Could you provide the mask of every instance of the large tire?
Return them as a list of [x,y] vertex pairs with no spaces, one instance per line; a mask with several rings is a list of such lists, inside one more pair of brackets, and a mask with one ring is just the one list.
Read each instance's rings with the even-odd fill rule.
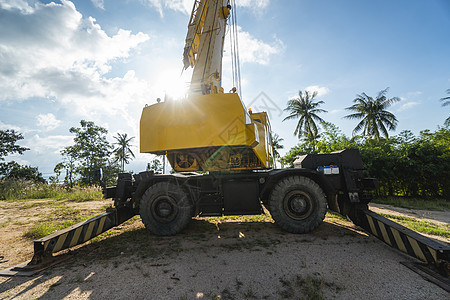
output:
[[312,231],[321,224],[326,214],[327,204],[324,192],[318,184],[309,178],[301,176],[291,176],[283,179],[276,183],[269,198],[269,210],[276,223],[284,230],[293,233],[306,233]]
[[155,184],[148,188],[142,197],[140,203],[140,216],[146,228],[153,233],[157,235],[166,236],[175,235],[184,229],[188,224],[192,217],[192,205],[186,192],[179,186],[173,183],[165,182],[161,182]]

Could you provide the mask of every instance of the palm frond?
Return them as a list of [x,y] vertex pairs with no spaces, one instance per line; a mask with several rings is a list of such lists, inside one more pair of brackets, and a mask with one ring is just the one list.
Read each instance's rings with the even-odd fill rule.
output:
[[353,135],[362,130],[364,135],[375,138],[379,140],[381,134],[388,137],[388,130],[395,130],[398,122],[394,114],[393,114],[385,109],[394,103],[400,101],[400,98],[394,97],[389,99],[385,96],[390,88],[385,89],[380,91],[375,99],[369,96],[364,92],[360,94],[353,100],[354,104],[351,106],[346,108],[346,110],[355,112],[343,117],[349,119],[359,119],[360,121],[354,129],[353,131]]

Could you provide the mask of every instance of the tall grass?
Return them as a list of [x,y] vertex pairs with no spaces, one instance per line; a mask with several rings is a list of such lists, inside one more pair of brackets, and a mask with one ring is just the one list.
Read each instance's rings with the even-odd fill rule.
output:
[[8,200],[41,199],[66,199],[74,201],[88,201],[102,198],[101,188],[97,186],[87,187],[82,187],[76,186],[72,188],[67,188],[63,186],[52,184],[35,183],[31,181],[12,179],[0,179],[0,200]]

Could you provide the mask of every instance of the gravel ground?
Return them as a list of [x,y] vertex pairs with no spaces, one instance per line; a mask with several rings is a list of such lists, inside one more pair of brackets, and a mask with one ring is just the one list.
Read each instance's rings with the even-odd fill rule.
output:
[[[80,248],[73,252],[70,259],[33,277],[0,277],[0,299],[103,299],[107,298],[128,299],[316,299],[317,295],[325,299],[449,299],[449,294],[399,263],[413,259],[393,249],[357,228],[351,223],[335,217],[327,217],[324,223],[311,233],[299,235],[284,233],[268,219],[259,222],[235,219],[225,221],[212,221],[208,219],[195,219],[185,231],[174,237],[155,237],[147,232],[138,219],[116,229],[112,234]],[[6,267],[29,258],[30,250],[24,257],[17,257],[1,267]],[[15,253],[7,247],[0,247],[0,254],[8,258],[9,253]],[[12,225],[0,228],[0,233],[10,230]],[[17,237],[18,245],[28,245]]]

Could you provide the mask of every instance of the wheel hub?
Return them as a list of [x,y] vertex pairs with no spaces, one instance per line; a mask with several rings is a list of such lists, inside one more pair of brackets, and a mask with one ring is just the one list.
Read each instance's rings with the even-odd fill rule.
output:
[[291,210],[297,213],[301,213],[304,212],[307,207],[307,203],[305,199],[301,197],[294,197],[290,202],[290,206]]
[[178,212],[178,207],[175,202],[171,197],[167,196],[162,196],[157,199],[154,202],[152,206],[152,213],[155,218],[156,219],[160,222],[164,223],[168,223],[174,220]]
[[305,191],[296,190],[287,194],[283,202],[284,209],[287,215],[291,218],[297,220],[302,220],[308,217],[312,213],[313,207],[313,203],[310,195],[304,192]]
[[156,209],[157,214],[161,217],[168,217],[173,211],[173,209],[169,203],[165,202],[160,202],[162,203],[159,203]]

